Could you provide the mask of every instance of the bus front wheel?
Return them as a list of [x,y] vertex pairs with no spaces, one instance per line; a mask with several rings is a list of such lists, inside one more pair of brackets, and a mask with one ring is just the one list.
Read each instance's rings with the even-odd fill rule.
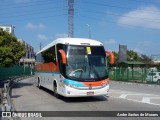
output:
[[57,86],[56,82],[54,82],[53,87],[54,96],[57,98],[59,98],[59,95],[57,91]]

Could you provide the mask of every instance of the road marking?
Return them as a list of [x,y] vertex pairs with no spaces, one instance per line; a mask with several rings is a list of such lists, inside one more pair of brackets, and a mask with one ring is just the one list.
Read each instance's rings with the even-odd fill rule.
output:
[[150,97],[143,97],[142,100],[142,102],[146,103],[150,103]]
[[160,95],[154,94],[148,94],[144,93],[132,92],[127,91],[117,90],[110,89],[109,93],[120,93],[131,94],[135,94],[144,95],[148,95],[160,97]]
[[150,94],[140,93],[134,92],[124,91],[118,90],[114,90],[110,89],[109,96],[114,98],[118,98],[132,101],[137,102],[150,104],[154,105],[158,105],[159,107],[160,103],[160,95]]
[[126,98],[128,94],[123,94],[119,96],[121,97],[119,98]]

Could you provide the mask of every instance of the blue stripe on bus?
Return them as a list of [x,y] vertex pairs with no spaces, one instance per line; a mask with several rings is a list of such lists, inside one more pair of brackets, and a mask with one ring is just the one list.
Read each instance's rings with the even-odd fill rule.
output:
[[85,85],[81,82],[76,81],[68,79],[65,78],[64,81],[65,84],[78,87],[84,87]]
[[48,73],[53,74],[61,74],[58,72],[34,72],[36,73],[40,73],[44,74]]

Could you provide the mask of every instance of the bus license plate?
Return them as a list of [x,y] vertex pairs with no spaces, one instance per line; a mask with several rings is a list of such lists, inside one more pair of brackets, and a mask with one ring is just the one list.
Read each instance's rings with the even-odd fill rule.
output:
[[94,95],[94,92],[87,92],[87,95]]

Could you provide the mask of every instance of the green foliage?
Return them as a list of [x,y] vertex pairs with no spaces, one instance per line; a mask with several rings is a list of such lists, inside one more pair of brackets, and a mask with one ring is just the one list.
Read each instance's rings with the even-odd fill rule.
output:
[[151,64],[152,62],[152,58],[151,58],[146,55],[142,54],[141,57],[141,61],[147,64]]
[[26,52],[24,48],[20,42],[16,40],[18,39],[17,38],[11,34],[10,34],[6,32],[1,29],[0,30],[0,66],[10,66],[16,64],[19,60],[25,53]]
[[[116,64],[118,61],[118,53],[114,51],[111,52],[114,54],[115,62]],[[110,56],[107,56],[107,61],[110,61]]]
[[117,63],[119,58],[118,57],[118,53],[117,53],[113,51],[114,56],[115,60],[115,63]]
[[160,62],[158,65],[157,63],[157,68],[159,72],[160,70]]
[[[152,62],[152,59],[146,55],[141,54],[143,55],[138,55],[138,53],[132,50],[127,50],[127,61],[136,61],[143,62],[148,64]],[[115,57],[115,64],[118,63],[118,58],[119,60],[118,53],[114,51],[113,51],[112,51]],[[107,58],[109,61],[109,56]]]
[[127,50],[127,61],[140,61],[140,57],[137,52],[136,52],[132,50]]

